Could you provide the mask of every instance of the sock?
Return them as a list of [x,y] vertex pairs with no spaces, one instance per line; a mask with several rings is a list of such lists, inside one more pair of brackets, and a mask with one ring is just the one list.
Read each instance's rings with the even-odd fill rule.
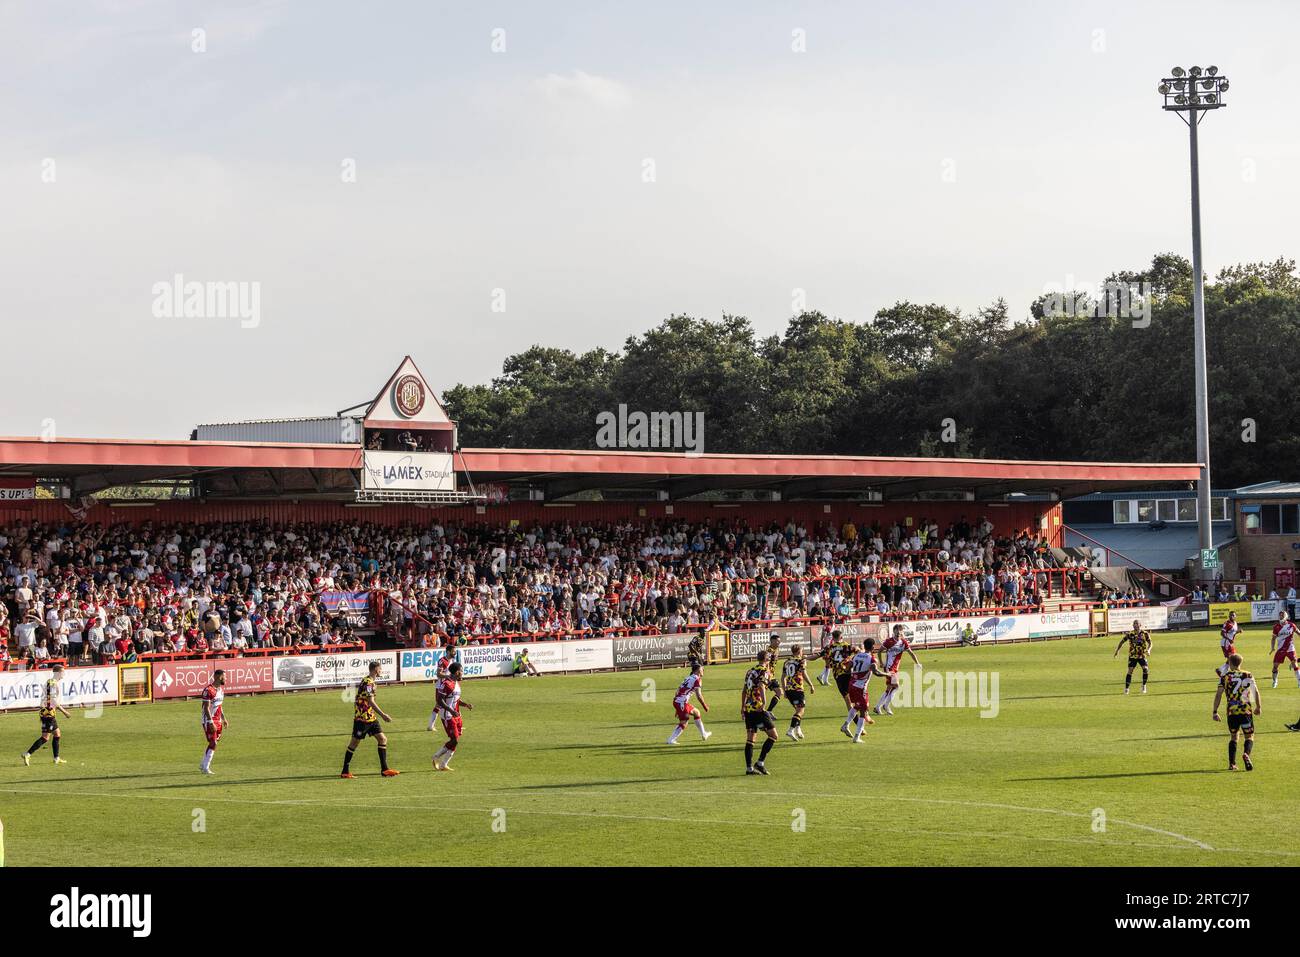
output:
[[58,760],[60,753],[60,737],[52,737],[52,742],[53,758]]
[[378,749],[378,753],[381,769],[383,771],[388,769],[387,758],[387,750],[386,746],[380,746]]
[[1149,674],[1148,670],[1144,667],[1142,675],[1142,683],[1143,687],[1147,686]]
[[1237,742],[1234,740],[1230,740],[1228,746],[1229,765],[1236,764]]
[[683,724],[678,724],[671,734],[670,734],[669,742],[675,741],[678,739],[685,727]]
[[442,765],[445,768],[449,767],[451,761],[455,754],[454,748],[447,748],[447,754]]
[[886,692],[879,703],[880,710],[884,710],[888,708],[896,689],[891,687]]
[[436,721],[439,709],[436,706],[431,712],[429,722],[429,726],[433,726]]
[[801,723],[801,717],[798,715],[793,715],[791,719],[790,725],[791,729],[800,727]]
[[753,743],[747,743],[745,747],[745,757],[747,769],[752,768],[753,762]]
[[848,712],[845,723],[846,725],[852,722],[853,718],[856,713],[855,709],[853,707],[849,707]]
[[697,718],[695,721],[697,727],[700,733],[702,740],[706,732],[702,719]]
[[1132,675],[1131,671],[1126,674],[1125,685],[1126,689],[1131,686]]
[[44,740],[38,737],[30,747],[27,752],[29,755],[33,753],[37,750],[44,744]]
[[865,727],[866,715],[860,715],[857,721],[856,735],[860,737]]
[[347,773],[349,769],[350,763],[355,751],[352,747],[345,750],[345,756],[343,766],[343,773]]
[[446,746],[444,745],[433,755],[433,764],[436,766],[440,764],[440,760],[447,752]]
[[763,764],[774,744],[773,738],[767,738],[763,743],[758,762],[759,764]]
[[825,683],[829,676],[830,672],[829,666],[823,670],[820,676],[820,680]]
[[205,751],[201,764],[201,768],[205,771],[209,769],[215,752],[210,748]]
[[1245,755],[1250,755],[1253,750],[1253,738],[1246,738],[1243,747],[1243,751]]

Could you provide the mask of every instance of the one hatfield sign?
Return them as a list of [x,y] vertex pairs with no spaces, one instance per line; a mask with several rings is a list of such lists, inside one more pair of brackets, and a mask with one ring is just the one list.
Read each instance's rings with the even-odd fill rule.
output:
[[1136,620],[1140,629],[1149,631],[1166,630],[1170,627],[1168,607],[1161,605],[1126,607],[1115,607],[1108,609],[1107,620],[1107,628],[1110,633],[1130,632]]
[[455,476],[452,453],[434,452],[389,452],[368,450],[363,453],[362,488],[369,490],[437,491],[455,491]]
[[[67,668],[60,686],[61,702],[65,707],[82,706],[117,702],[118,696],[118,669],[114,667]],[[0,672],[0,711],[33,708],[39,707],[45,682],[53,676],[51,670]]]
[[321,591],[320,596],[322,603],[331,615],[342,615],[353,627],[363,627],[368,623],[370,595],[369,591]]
[[155,699],[198,696],[211,681],[214,671],[220,669],[225,672],[224,692],[231,694],[267,692],[274,689],[274,666],[278,659],[264,657],[154,663],[153,668],[153,694]]
[[360,652],[336,654],[322,654],[274,658],[273,685],[274,690],[288,690],[351,685],[368,675],[370,661],[378,661],[382,666],[377,679],[380,683],[398,681],[397,651],[382,652]]

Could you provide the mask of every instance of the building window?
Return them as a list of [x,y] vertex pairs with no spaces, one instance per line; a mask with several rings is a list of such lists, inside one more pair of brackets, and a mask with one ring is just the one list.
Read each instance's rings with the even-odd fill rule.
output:
[[1228,521],[1230,518],[1228,511],[1228,500],[1225,498],[1213,498],[1211,501],[1211,521]]
[[1158,503],[1158,517],[1160,521],[1171,522],[1177,520],[1177,504],[1176,500],[1160,500]]
[[1117,500],[1113,502],[1114,508],[1114,523],[1119,524],[1130,523],[1134,521],[1133,512],[1133,502],[1129,500]]
[[1155,500],[1137,500],[1137,520],[1142,523],[1147,523],[1155,520],[1156,516],[1156,505]]
[[1300,534],[1300,504],[1284,504],[1279,506],[1280,515],[1281,534],[1294,535]]
[[1184,522],[1192,522],[1196,521],[1197,513],[1197,500],[1192,498],[1178,500],[1177,505],[1177,521]]

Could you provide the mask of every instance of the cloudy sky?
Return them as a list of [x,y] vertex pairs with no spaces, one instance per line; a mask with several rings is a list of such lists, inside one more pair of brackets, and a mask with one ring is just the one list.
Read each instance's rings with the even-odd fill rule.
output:
[[[1231,78],[1230,105],[1201,126],[1206,268],[1300,254],[1300,117],[1284,85],[1300,29],[1300,3],[784,2],[679,3],[241,2],[0,0],[0,306],[6,345],[0,435],[36,435],[52,419],[59,436],[184,437],[197,422],[328,413],[369,398],[407,352],[438,388],[491,379],[505,356],[534,344],[614,348],[672,313],[748,315],[762,335],[782,330],[800,289],[809,307],[858,321],[901,298],[975,308],[1003,295],[1018,316],[1047,285],[1100,281],[1110,270],[1143,266],[1156,251],[1189,251],[1186,127],[1160,110],[1155,86],[1171,65],[1214,62]],[[161,317],[157,283],[258,283],[257,316]]]

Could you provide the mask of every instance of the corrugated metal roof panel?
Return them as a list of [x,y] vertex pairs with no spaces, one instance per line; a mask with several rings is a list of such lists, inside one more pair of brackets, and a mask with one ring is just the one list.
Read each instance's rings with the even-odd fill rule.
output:
[[330,417],[255,421],[198,425],[194,437],[201,441],[287,442],[321,444],[360,444],[362,435],[359,417]]

